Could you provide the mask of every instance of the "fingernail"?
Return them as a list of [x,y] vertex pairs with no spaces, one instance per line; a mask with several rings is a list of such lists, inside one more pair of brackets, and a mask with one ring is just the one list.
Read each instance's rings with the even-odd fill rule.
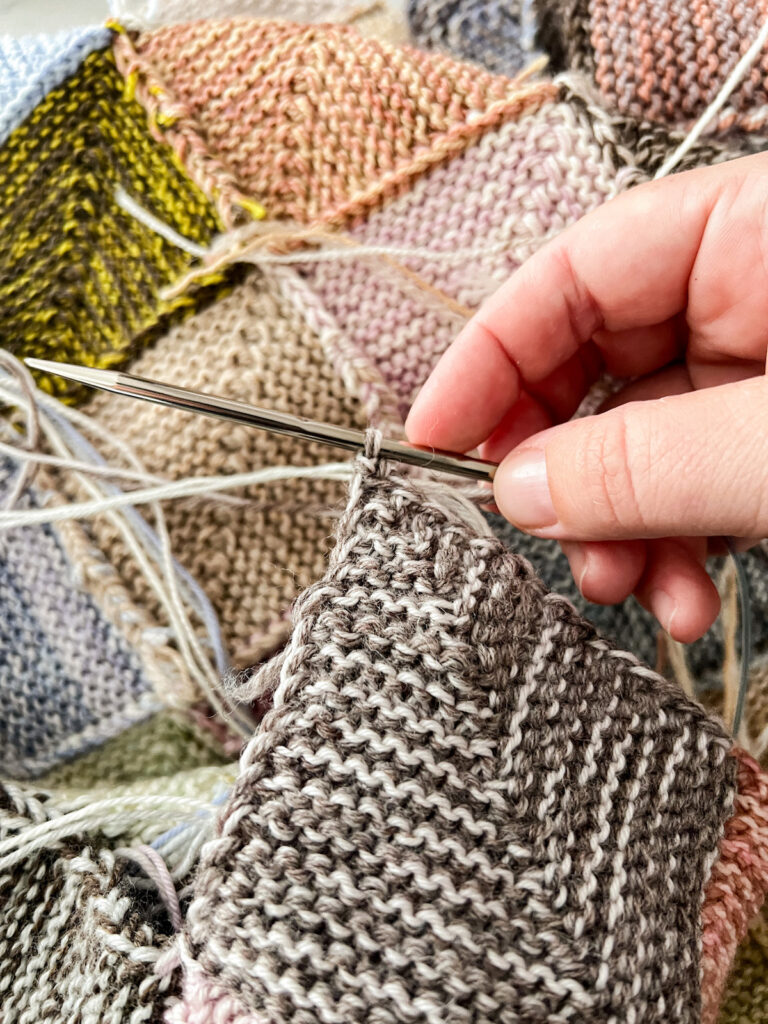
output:
[[651,592],[649,599],[650,606],[653,613],[666,632],[671,634],[674,619],[678,609],[678,604],[669,594],[659,588]]
[[557,516],[551,498],[548,481],[544,449],[530,448],[510,455],[503,464],[495,490],[497,503],[503,515],[514,524],[525,529],[540,529],[557,524]]

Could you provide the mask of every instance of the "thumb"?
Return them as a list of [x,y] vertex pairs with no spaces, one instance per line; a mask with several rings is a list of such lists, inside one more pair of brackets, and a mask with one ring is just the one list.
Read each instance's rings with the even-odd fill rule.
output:
[[683,395],[627,404],[610,411],[553,427],[528,439],[510,453],[497,471],[494,489],[499,510],[517,527],[540,536],[576,540],[604,540],[678,536],[768,536],[768,378],[759,377]]

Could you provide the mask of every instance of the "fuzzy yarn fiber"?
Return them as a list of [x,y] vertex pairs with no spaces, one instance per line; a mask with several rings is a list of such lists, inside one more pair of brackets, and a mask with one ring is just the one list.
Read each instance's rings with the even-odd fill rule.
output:
[[[5,516],[60,515],[95,492],[82,464],[146,473],[141,483],[111,476],[103,493],[116,502],[127,488],[284,467],[317,467],[344,454],[108,394],[85,393],[52,376],[37,381],[49,397],[43,455],[71,450],[78,466],[42,465],[13,508],[7,507],[32,430],[17,411],[3,421],[0,491],[0,1018],[13,1024],[164,1021],[168,1024],[391,1024],[765,1020],[765,900],[768,883],[768,572],[762,548],[748,556],[755,643],[745,727],[737,747],[721,722],[723,631],[720,626],[685,654],[706,710],[656,671],[657,628],[636,604],[601,610],[582,601],[557,546],[516,533],[443,482],[383,465],[374,431],[351,479],[287,479],[233,490],[8,527]],[[411,0],[410,21],[419,47],[392,45],[401,29],[374,4],[308,0],[286,12],[256,0],[219,0],[206,6],[115,0],[112,27],[0,44],[0,343],[8,352],[117,368],[323,421],[398,435],[416,391],[472,311],[529,256],[588,211],[654,176],[735,62],[759,5],[646,7]],[[765,100],[757,64],[709,136],[689,149],[680,169],[726,160],[760,147]],[[563,76],[514,76],[540,50]],[[687,46],[670,44],[664,18],[674,17]],[[119,188],[156,221],[125,211]]]

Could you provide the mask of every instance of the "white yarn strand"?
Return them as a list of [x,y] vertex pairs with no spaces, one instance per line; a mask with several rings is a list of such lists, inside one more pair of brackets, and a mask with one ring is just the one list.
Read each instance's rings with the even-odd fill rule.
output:
[[735,66],[716,96],[693,126],[680,145],[669,157],[655,175],[655,180],[661,179],[671,173],[700,137],[704,131],[723,107],[735,89],[750,70],[759,56],[768,38],[768,20],[767,18],[753,42]]
[[353,464],[348,462],[322,464],[315,466],[276,466],[250,472],[223,476],[207,476],[187,478],[110,497],[99,498],[89,502],[72,503],[61,506],[10,512],[0,512],[0,529],[8,529],[28,525],[50,524],[63,521],[88,519],[111,510],[183,497],[215,493],[223,490],[277,482],[292,479],[318,479],[340,481],[349,481],[353,473]]

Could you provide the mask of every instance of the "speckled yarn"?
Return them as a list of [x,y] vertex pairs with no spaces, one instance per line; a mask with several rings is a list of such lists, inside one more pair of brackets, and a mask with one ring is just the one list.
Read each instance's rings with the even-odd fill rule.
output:
[[258,201],[271,216],[340,225],[394,195],[426,169],[464,150],[490,127],[515,116],[552,93],[549,83],[525,87],[440,56],[429,57],[362,37],[351,26],[312,26],[233,19],[170,26],[116,41],[118,67],[137,82],[136,94],[150,113],[154,134],[172,145],[201,189],[214,198],[225,224],[237,221],[243,207]]
[[12,131],[26,118],[51,90],[57,87],[77,71],[83,59],[95,50],[106,48],[111,41],[111,33],[104,27],[70,29],[53,35],[28,36],[19,38],[4,35],[0,36],[0,144],[4,143]]
[[[38,774],[63,760],[90,749],[152,714],[160,705],[142,658],[89,592],[72,581],[75,569],[55,531],[47,527],[28,527],[0,533],[0,691],[3,695],[3,713],[0,717],[0,773],[18,778]],[[13,475],[7,460],[0,461],[0,501],[8,492]],[[21,502],[29,508],[45,499],[38,493],[28,493]]]
[[[520,556],[528,553],[558,590],[573,594],[551,547],[517,535],[511,555],[475,510],[446,490],[389,473],[368,449],[344,514],[342,486],[318,481],[252,487],[237,506],[210,498],[165,503],[173,554],[199,581],[222,621],[224,656],[248,671],[231,682],[230,697],[267,713],[236,766],[234,741],[206,707],[160,606],[108,518],[0,535],[0,696],[7,711],[0,734],[5,774],[36,777],[0,789],[0,1015],[4,1023],[327,1024],[467,1024],[556,1021],[714,1022],[721,1000],[727,1013],[758,1014],[761,977],[758,913],[768,881],[768,782],[704,710],[623,650],[634,645],[652,660],[654,631],[629,605],[598,620],[606,641],[561,597],[550,593]],[[136,372],[337,423],[397,432],[414,393],[470,311],[532,252],[587,211],[652,175],[682,136],[673,116],[651,123],[612,99],[586,63],[557,81],[512,80],[454,60],[363,38],[354,28],[217,18],[116,36],[115,53],[94,51],[16,124],[0,155],[0,227],[10,241],[0,258],[0,325],[15,350],[105,365],[131,361]],[[168,478],[329,461],[336,453],[103,394],[88,400],[87,413],[132,445],[149,471]],[[305,224],[345,233],[345,243],[434,251],[438,257],[368,256],[230,271],[214,290],[166,291],[194,261],[114,205],[115,184],[192,241],[231,253],[246,234]],[[512,45],[517,7],[489,12],[473,58],[493,68],[492,44]],[[69,472],[42,471],[25,502],[53,503],[84,496]],[[716,162],[742,151],[731,139],[696,145],[682,166]],[[764,720],[768,671],[758,658],[748,710],[750,729]],[[473,26],[455,1],[443,49]],[[758,552],[751,562],[757,611],[768,606]],[[555,8],[538,41],[554,40],[562,11]],[[566,20],[583,37],[583,11],[571,8]],[[712,645],[690,652],[698,674]]]
[[522,23],[522,0],[470,0],[409,0],[408,7],[409,24],[414,42],[426,51],[441,50],[466,60],[476,62],[494,73],[514,76],[530,57],[530,46],[525,45]]
[[[47,94],[0,148],[0,333],[4,346],[20,357],[36,356],[105,367],[124,363],[171,313],[189,310],[205,295],[192,293],[171,301],[162,301],[159,292],[190,265],[190,257],[129,217],[116,205],[114,191],[119,185],[176,229],[199,243],[208,243],[219,225],[212,207],[146,131],[142,109],[124,96],[125,88],[109,51],[97,51],[86,57],[80,69]],[[83,390],[54,377],[45,380],[49,391],[70,399],[83,397]]]
[[[731,810],[736,763],[718,726],[676,688],[607,647],[565,601],[547,594],[524,563],[378,463],[372,451],[361,464],[328,572],[295,605],[293,635],[284,652],[247,689],[274,688],[274,707],[244,753],[236,786],[201,864],[185,928],[187,954],[196,961],[173,1021],[268,1019],[281,1021],[352,1020],[514,1022],[623,1019],[630,1005],[640,1021],[698,1021],[700,1003],[698,910],[723,825]],[[199,1013],[200,974],[215,1003]]]
[[[0,869],[0,902],[3,924],[0,930],[0,1004],[6,1024],[84,1024],[97,1021],[101,1024],[135,1024],[161,1020],[164,1003],[173,990],[174,976],[158,976],[153,971],[172,933],[162,906],[146,894],[138,900],[131,863],[107,848],[72,842],[32,855],[26,862]],[[0,787],[0,842],[21,830],[33,828],[47,818],[46,801],[12,787]]]
[[[255,486],[246,493],[249,503],[234,507],[214,500],[172,503],[166,512],[174,554],[201,583],[219,615],[227,648],[237,666],[246,667],[273,650],[289,631],[288,608],[300,591],[323,573],[336,508],[343,499],[343,486],[333,482],[291,480],[266,486]],[[319,336],[273,282],[255,270],[231,294],[174,328],[132,365],[133,372],[254,404],[346,426],[366,426],[360,404],[337,374]],[[239,426],[103,393],[88,403],[87,412],[129,442],[148,470],[173,480],[182,476],[245,472],[268,466],[313,464],[348,458],[344,453]],[[144,579],[111,525],[99,519],[92,525],[93,535],[138,602],[158,613]]]
[[[533,0],[530,6],[537,22],[535,40],[549,56],[552,70],[573,69],[584,71],[594,80],[607,107],[635,119],[680,126],[692,122],[707,107],[750,44],[768,14],[768,7],[760,0],[716,2],[712,0],[674,0],[660,4],[645,0],[629,3],[622,0]],[[409,21],[416,40],[427,48],[443,48],[460,57],[479,61],[488,69],[514,73],[521,68],[520,6],[489,0],[409,0]],[[768,51],[764,53],[735,91],[709,131],[727,132],[733,128],[765,134],[768,106],[765,78],[768,71]]]

